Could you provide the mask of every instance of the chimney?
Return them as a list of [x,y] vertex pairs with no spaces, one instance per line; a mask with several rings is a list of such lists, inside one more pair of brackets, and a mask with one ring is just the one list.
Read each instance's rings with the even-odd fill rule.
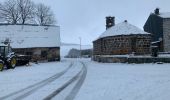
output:
[[159,15],[159,8],[156,8],[155,10],[155,14],[158,15]]
[[115,25],[115,17],[108,16],[107,18],[106,16],[106,30],[111,27]]

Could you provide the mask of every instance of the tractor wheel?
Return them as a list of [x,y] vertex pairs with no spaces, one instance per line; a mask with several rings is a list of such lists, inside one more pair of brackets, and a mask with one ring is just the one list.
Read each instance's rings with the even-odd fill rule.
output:
[[0,63],[0,71],[3,71],[4,67],[4,65],[1,61]]
[[9,61],[8,67],[14,69],[16,66],[16,62],[17,62],[15,57],[13,57],[12,59],[11,57],[10,63]]

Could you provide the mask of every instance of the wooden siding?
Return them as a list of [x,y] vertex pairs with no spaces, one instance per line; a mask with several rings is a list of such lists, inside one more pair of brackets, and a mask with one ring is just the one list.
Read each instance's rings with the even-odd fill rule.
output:
[[29,55],[30,55],[32,59],[30,60],[35,61],[46,61],[44,60],[49,61],[54,61],[58,60],[59,62],[60,58],[60,48],[58,47],[54,47],[50,48],[20,48],[18,49],[14,48],[13,51],[18,54]]

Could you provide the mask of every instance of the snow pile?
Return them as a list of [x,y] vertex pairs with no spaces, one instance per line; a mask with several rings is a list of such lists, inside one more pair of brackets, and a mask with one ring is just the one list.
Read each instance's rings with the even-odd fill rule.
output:
[[123,35],[138,34],[150,34],[146,32],[145,32],[137,27],[128,23],[129,22],[124,22],[120,23],[110,28],[103,33],[102,34],[99,38],[108,37],[108,36]]
[[169,58],[170,58],[170,54],[159,54],[158,57]]
[[11,46],[14,48],[26,48],[43,47],[59,47],[60,45],[60,28],[57,26],[45,26],[27,25],[0,25],[0,42],[2,42],[6,39],[9,38],[11,41]]

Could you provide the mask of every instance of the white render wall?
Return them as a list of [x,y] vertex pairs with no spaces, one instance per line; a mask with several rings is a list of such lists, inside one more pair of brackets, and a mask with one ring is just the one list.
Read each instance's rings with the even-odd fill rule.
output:
[[7,38],[9,38],[11,41],[11,46],[14,48],[26,48],[43,47],[60,47],[60,27],[58,26],[42,26],[24,25],[0,25],[0,42],[2,42]]
[[164,44],[164,52],[170,52],[170,19],[163,19],[163,38],[164,42],[163,40]]

